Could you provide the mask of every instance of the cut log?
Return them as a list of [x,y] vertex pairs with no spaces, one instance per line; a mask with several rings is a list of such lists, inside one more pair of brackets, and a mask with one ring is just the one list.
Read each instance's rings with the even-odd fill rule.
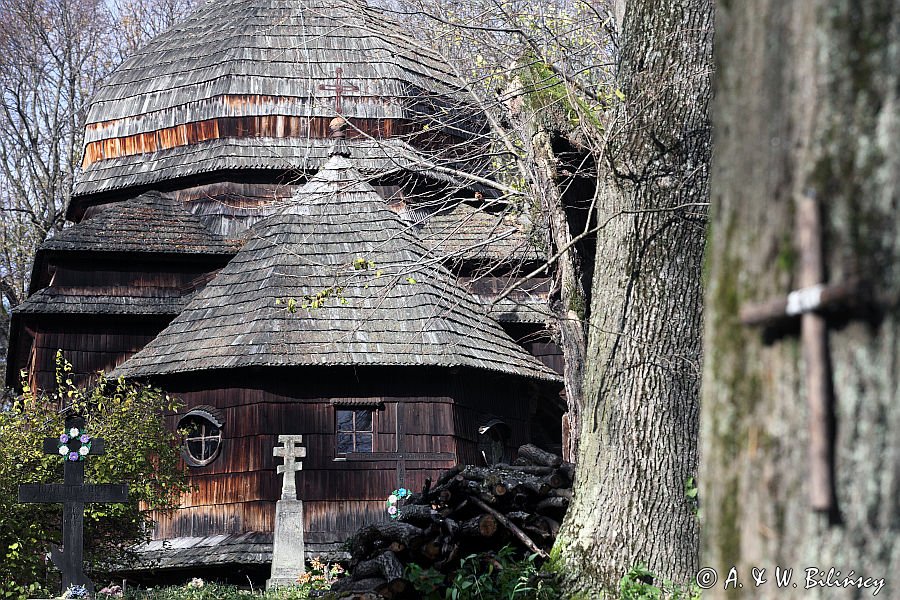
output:
[[406,579],[398,579],[385,583],[375,588],[375,592],[385,599],[390,600],[404,597],[409,589],[411,588],[411,584]]
[[436,489],[441,487],[465,468],[465,465],[458,464],[441,474],[441,475],[435,483],[434,488]]
[[468,537],[481,537],[485,538],[493,536],[497,531],[498,526],[496,518],[490,514],[473,517],[461,523],[459,529],[460,535]]
[[392,551],[385,551],[374,558],[358,563],[353,570],[353,578],[358,579],[370,577],[374,575],[380,575],[385,581],[390,582],[402,578],[405,569]]
[[559,530],[561,526],[559,522],[546,516],[541,516],[537,519],[542,522],[546,525],[549,530],[551,536],[555,538],[558,534]]
[[518,449],[518,456],[536,465],[552,467],[559,467],[563,462],[560,456],[545,451],[532,444],[525,444]]
[[549,497],[541,500],[537,503],[536,508],[539,512],[550,510],[551,511],[565,509],[569,506],[569,499],[562,497]]
[[549,557],[547,553],[541,549],[519,528],[503,515],[477,498],[472,498],[473,502],[487,512],[496,518],[498,522],[506,528],[530,550],[545,559]]
[[393,521],[367,525],[358,531],[351,539],[351,557],[357,561],[371,555],[372,551],[388,545],[392,542],[399,542],[408,547],[415,547],[417,541],[420,541],[424,534],[423,529],[411,524],[398,521]]
[[567,488],[560,488],[549,491],[549,496],[567,498],[570,502],[573,498],[573,493],[571,489]]
[[350,577],[345,577],[340,579],[331,586],[331,590],[335,592],[372,592],[378,587],[386,583],[384,579],[375,577],[371,578],[358,579],[354,579]]
[[441,545],[438,538],[431,540],[422,545],[420,552],[424,557],[430,561],[435,561],[440,557]]
[[502,464],[496,464],[496,468],[504,470],[510,470],[533,475],[546,475],[551,473],[554,471],[554,467],[534,465],[516,465]]
[[437,517],[437,511],[433,510],[430,505],[410,504],[404,504],[400,509],[400,514],[397,519],[399,522],[411,523],[421,525],[429,523]]

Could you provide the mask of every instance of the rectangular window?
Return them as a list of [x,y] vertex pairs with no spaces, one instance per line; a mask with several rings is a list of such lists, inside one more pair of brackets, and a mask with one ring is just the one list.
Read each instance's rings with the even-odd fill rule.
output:
[[373,452],[373,409],[336,409],[336,416],[337,454],[342,454],[366,452]]

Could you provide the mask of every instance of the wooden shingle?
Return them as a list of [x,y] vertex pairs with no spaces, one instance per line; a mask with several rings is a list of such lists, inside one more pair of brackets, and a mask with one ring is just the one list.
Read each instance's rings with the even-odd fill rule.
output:
[[158,192],[149,192],[128,200],[113,204],[93,216],[45,241],[38,251],[79,251],[157,253],[164,254],[234,254],[240,246],[240,241],[226,239],[208,231],[197,217],[184,207],[182,203]]
[[394,28],[390,17],[359,0],[223,0],[204,4],[190,16],[150,42],[117,69],[93,99],[87,119],[83,173],[74,190],[77,197],[224,169],[316,169],[327,157],[327,123],[336,113],[336,71],[342,73],[341,112],[371,133],[349,143],[360,148],[357,155],[372,154],[363,168],[383,168],[396,154],[391,147],[373,148],[373,142],[405,134],[411,122],[418,132],[425,123],[452,136],[467,136],[472,113],[463,107],[463,87],[446,63],[435,53]]
[[311,181],[301,188],[282,211],[254,226],[244,247],[157,338],[119,367],[115,373],[131,377],[253,366],[347,365],[419,365],[474,368],[557,382],[558,376],[518,346],[422,245],[412,227],[391,211],[346,157],[333,155]]

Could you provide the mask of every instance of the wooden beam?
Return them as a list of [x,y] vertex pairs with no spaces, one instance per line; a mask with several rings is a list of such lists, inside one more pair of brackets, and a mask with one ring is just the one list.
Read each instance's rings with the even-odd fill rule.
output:
[[[808,404],[810,477],[809,482],[810,501],[813,510],[830,511],[834,509],[831,450],[832,436],[830,414],[832,403],[831,377],[828,353],[827,324],[823,316],[814,312],[806,312],[802,314],[801,334]],[[802,289],[822,284],[825,277],[822,244],[821,220],[817,200],[805,195],[797,200],[797,241],[800,251],[800,264],[799,283]]]
[[840,308],[858,305],[865,295],[865,287],[858,281],[855,280],[833,285],[816,284],[791,292],[787,297],[756,304],[742,305],[739,315],[741,323],[748,326],[769,326],[811,312],[827,313]]

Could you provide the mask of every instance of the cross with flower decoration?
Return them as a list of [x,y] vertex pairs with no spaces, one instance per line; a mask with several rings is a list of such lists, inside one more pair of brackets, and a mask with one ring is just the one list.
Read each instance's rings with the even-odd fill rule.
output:
[[91,593],[94,585],[83,572],[83,523],[85,503],[125,503],[128,498],[127,484],[86,484],[84,480],[84,461],[86,457],[106,453],[103,438],[92,437],[85,427],[85,420],[78,416],[68,416],[65,422],[65,431],[57,438],[45,438],[43,448],[45,453],[59,455],[64,462],[64,484],[23,484],[19,486],[18,501],[22,503],[62,503],[64,508],[62,548],[51,547],[51,560],[62,572],[62,590],[75,586],[83,586]]

